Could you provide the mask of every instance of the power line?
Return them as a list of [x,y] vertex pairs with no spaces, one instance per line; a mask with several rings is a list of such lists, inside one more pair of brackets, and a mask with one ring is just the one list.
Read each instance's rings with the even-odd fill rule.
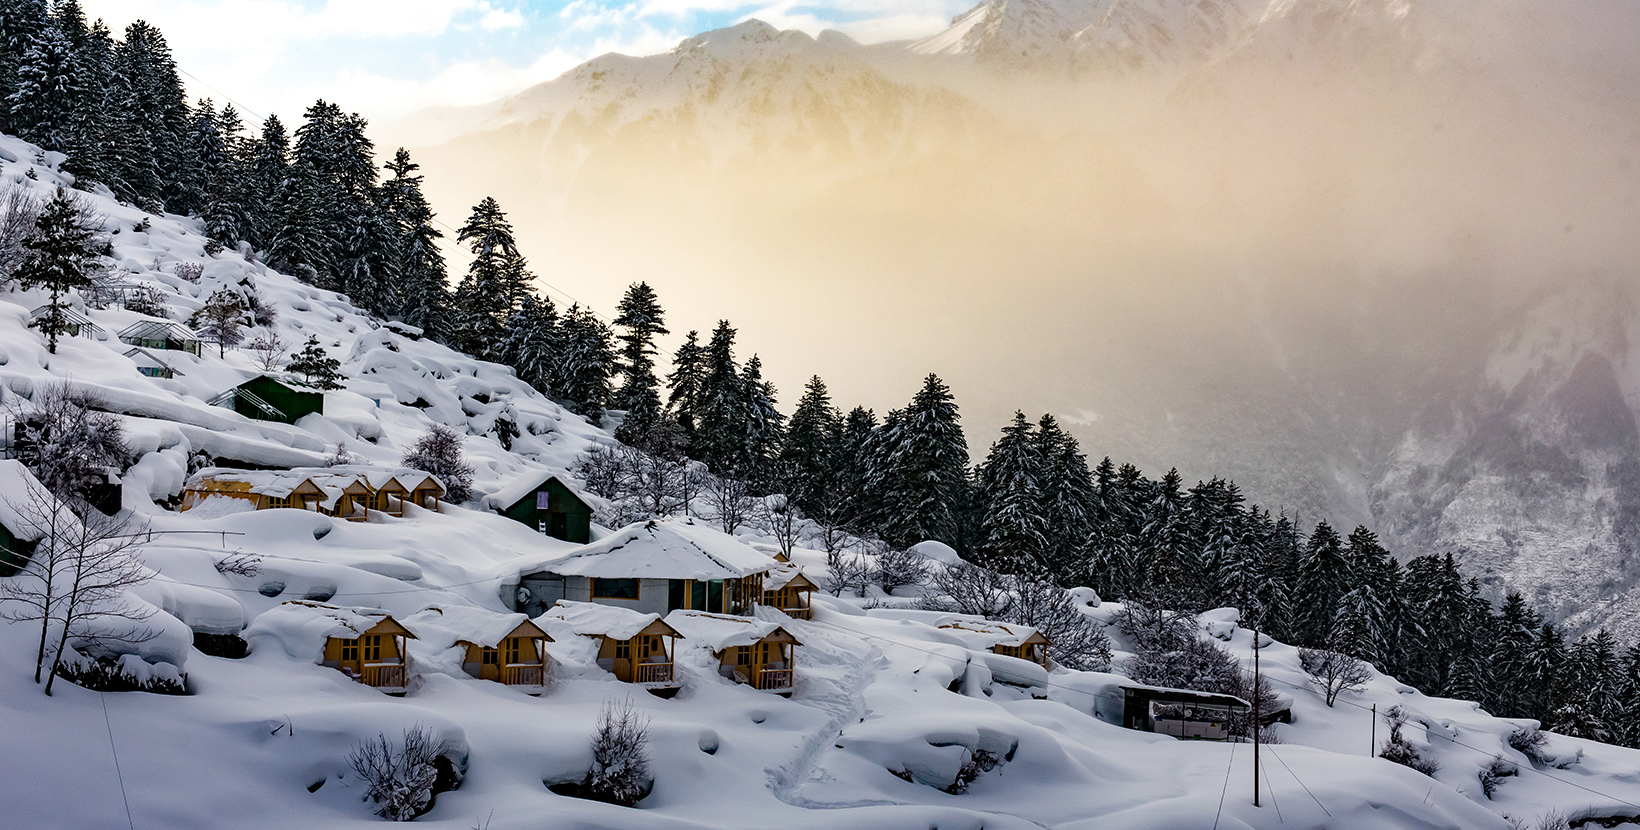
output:
[[1319,800],[1314,794],[1276,752],[1272,746],[1270,750],[1273,755],[1305,791],[1312,798],[1328,817],[1332,817],[1331,813]]
[[188,72],[179,65],[177,67],[178,71],[185,75],[206,88],[222,96],[222,98],[239,107],[240,110],[260,120],[265,120],[264,117],[252,110],[225,93],[200,79],[196,76]]
[[134,830],[134,822],[119,761],[112,731],[111,722],[106,703],[107,692],[98,692],[105,716],[105,720],[111,751],[116,769],[116,773],[125,809],[128,819],[128,826]]
[[[1230,757],[1227,767],[1224,784],[1221,790],[1221,798],[1218,805],[1213,826],[1213,830],[1217,830],[1220,820],[1228,789],[1228,785],[1233,769],[1233,765],[1235,750],[1237,745],[1232,742],[1231,747]],[[1257,729],[1256,724],[1253,728]]]

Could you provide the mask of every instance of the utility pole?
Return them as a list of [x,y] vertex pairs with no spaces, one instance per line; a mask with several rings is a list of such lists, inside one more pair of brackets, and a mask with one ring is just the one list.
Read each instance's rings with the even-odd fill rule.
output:
[[1376,704],[1373,703],[1371,713],[1372,720],[1371,731],[1371,743],[1369,747],[1369,757],[1376,757],[1376,724],[1377,720],[1376,709]]
[[1262,726],[1260,708],[1260,686],[1261,682],[1260,665],[1260,642],[1258,628],[1255,624],[1253,631],[1253,644],[1255,668],[1255,675],[1252,693],[1253,719],[1252,727],[1253,741],[1253,806],[1260,807],[1260,734]]

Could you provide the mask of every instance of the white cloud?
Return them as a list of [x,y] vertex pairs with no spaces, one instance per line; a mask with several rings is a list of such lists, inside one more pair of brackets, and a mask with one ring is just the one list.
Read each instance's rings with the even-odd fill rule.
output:
[[493,9],[480,20],[480,26],[487,31],[493,31],[511,28],[520,28],[525,24],[522,14],[516,9],[507,10]]

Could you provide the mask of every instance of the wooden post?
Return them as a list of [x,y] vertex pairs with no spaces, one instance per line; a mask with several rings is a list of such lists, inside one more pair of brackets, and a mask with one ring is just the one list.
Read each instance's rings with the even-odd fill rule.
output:
[[1371,743],[1369,747],[1369,757],[1375,757],[1376,749],[1376,723],[1377,719],[1376,710],[1376,704],[1374,703],[1371,710],[1372,723],[1371,728]]

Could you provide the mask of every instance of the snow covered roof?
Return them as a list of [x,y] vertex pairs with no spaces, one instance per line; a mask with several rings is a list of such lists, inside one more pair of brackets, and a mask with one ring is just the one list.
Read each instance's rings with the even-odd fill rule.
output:
[[521,574],[544,571],[557,574],[603,578],[712,579],[736,578],[769,571],[779,564],[729,535],[689,519],[660,519],[633,524],[617,530],[601,540],[567,553],[527,557],[509,564],[509,569]]
[[777,562],[775,566],[765,577],[763,585],[764,590],[778,590],[791,585],[800,589],[810,590],[817,589],[816,585],[803,574],[800,567],[790,562]]
[[293,658],[314,658],[321,653],[327,638],[354,639],[383,623],[389,623],[389,631],[377,632],[399,634],[416,640],[415,634],[397,623],[386,610],[358,607],[345,607],[304,600],[291,600],[258,615],[242,635],[248,640],[261,636],[268,636],[278,640]]
[[676,629],[664,622],[658,614],[640,612],[625,608],[582,602],[559,600],[555,606],[541,616],[565,622],[576,635],[603,636],[618,640],[629,640],[658,622],[665,630],[660,632],[682,636]]
[[550,481],[556,478],[564,487],[579,498],[579,494],[559,476],[544,471],[526,472],[526,473],[514,479],[500,489],[482,499],[482,505],[487,509],[505,510],[540,490]]
[[174,321],[162,320],[145,320],[134,324],[121,331],[118,336],[121,341],[148,339],[157,340],[177,340],[186,341],[199,339],[199,335],[187,327]]
[[140,365],[144,362],[138,358],[144,359],[155,366],[166,369],[177,375],[185,374],[176,370],[174,366],[147,348],[136,346],[123,353],[125,357],[132,359]]
[[522,613],[498,613],[474,606],[449,605],[427,607],[405,618],[404,624],[419,633],[419,638],[436,649],[443,649],[464,642],[492,648],[499,646],[503,640],[517,632],[521,636],[539,636],[551,641],[551,637]]
[[360,466],[294,468],[287,470],[248,470],[217,468],[204,468],[192,476],[184,486],[184,490],[210,490],[209,484],[239,483],[245,486],[244,492],[285,499],[309,482],[322,496],[320,503],[331,510],[343,494],[349,491],[358,492],[362,490],[377,491],[396,480],[407,491],[415,489],[428,479],[443,489],[436,478],[426,473],[406,468],[379,468]]
[[1236,706],[1251,709],[1251,704],[1242,698],[1226,694],[1148,685],[1134,682],[1117,686],[1124,692],[1132,692],[1148,698],[1161,699],[1187,700],[1203,703]]
[[692,610],[676,610],[667,615],[665,622],[681,633],[687,639],[703,644],[716,653],[731,647],[752,645],[774,636],[780,641],[801,644],[798,640],[777,623],[752,618],[710,613]]
[[951,615],[952,619],[937,624],[940,629],[956,632],[965,639],[982,644],[985,649],[999,646],[1016,647],[1032,643],[1047,643],[1048,639],[1033,627],[999,622],[966,615]]
[[[87,317],[71,308],[64,306],[59,309],[63,320],[69,324],[86,327],[94,331],[103,330]],[[30,320],[37,320],[51,313],[52,309],[50,303],[33,309],[30,314]]]
[[0,460],[0,521],[14,537],[25,542],[39,541],[47,531],[40,526],[44,517],[32,518],[27,515],[31,501],[36,495],[42,495],[54,504],[65,527],[78,526],[78,519],[46,489],[25,465],[17,460]]

